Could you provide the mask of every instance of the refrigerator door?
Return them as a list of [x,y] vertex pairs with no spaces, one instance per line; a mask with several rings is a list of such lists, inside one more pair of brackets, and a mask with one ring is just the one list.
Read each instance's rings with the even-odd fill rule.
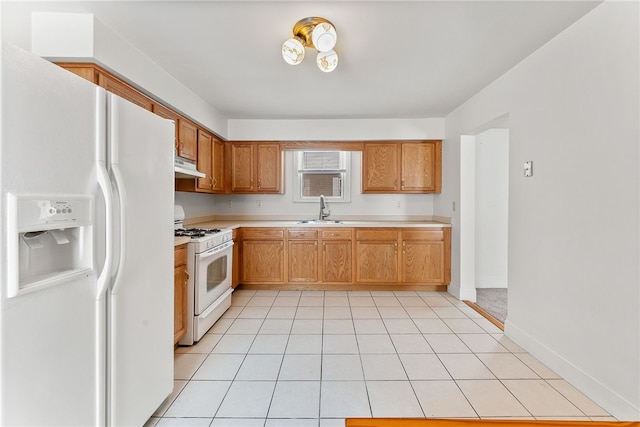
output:
[[[85,264],[86,271],[24,292],[9,292],[9,277],[16,278],[34,266],[27,264],[26,253],[47,269],[55,270],[54,257],[41,251],[48,244],[66,251],[74,237],[72,230],[54,231],[49,238],[27,248],[22,243],[28,233],[19,233],[16,226],[7,227],[11,217],[21,217],[15,203],[8,203],[19,195],[53,195],[50,200],[58,200],[55,195],[75,195],[88,201],[92,207],[91,214],[96,211],[95,202],[99,199],[95,168],[96,148],[96,89],[94,85],[36,56],[7,44],[2,44],[0,76],[0,187],[0,271],[2,275],[0,292],[0,426],[38,425],[90,426],[104,424],[104,343],[99,340],[100,315],[105,309],[105,299],[97,299],[96,282],[101,266],[94,253]],[[96,244],[96,225],[95,218],[82,229],[90,243]]]
[[173,156],[174,124],[112,94],[108,94],[108,124],[109,160],[115,191],[114,201],[115,233],[114,282],[108,296],[109,318],[109,424],[116,426],[143,425],[173,389],[173,235],[172,231],[174,195]]

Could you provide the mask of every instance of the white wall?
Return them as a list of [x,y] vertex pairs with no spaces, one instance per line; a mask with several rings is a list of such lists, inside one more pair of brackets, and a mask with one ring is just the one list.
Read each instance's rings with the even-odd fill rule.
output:
[[[486,123],[509,113],[510,119],[509,262],[509,318],[506,325],[507,334],[615,416],[624,419],[640,419],[640,253],[639,116],[639,6],[637,2],[606,1],[446,117],[446,140],[443,146],[445,192],[433,202],[435,215],[452,215],[451,202],[460,200],[460,142],[463,135],[473,134]],[[522,163],[527,160],[535,161],[534,177],[523,178]],[[460,264],[454,264],[452,291],[460,291]],[[460,256],[460,235],[453,232],[453,260]],[[460,207],[453,214],[452,223],[454,232],[460,224]]]
[[230,140],[276,140],[311,141],[334,140],[342,141],[351,140],[415,139],[443,139],[445,121],[441,118],[426,118],[424,119],[357,119],[293,120],[249,120],[229,119],[228,124],[228,132]]
[[508,268],[507,264],[508,254],[508,229],[509,149],[509,129],[490,129],[475,136],[475,284],[476,288],[506,288],[508,283],[507,276]]

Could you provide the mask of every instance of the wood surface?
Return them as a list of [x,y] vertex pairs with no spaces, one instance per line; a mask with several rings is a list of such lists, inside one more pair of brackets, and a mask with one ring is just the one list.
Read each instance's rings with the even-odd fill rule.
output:
[[[386,290],[444,290],[450,277],[449,228],[432,229],[383,227],[344,228],[332,227],[293,227],[289,228],[271,227],[243,227],[238,230],[238,255],[233,257],[240,265],[241,277],[239,283],[271,289]],[[282,261],[285,265],[269,272],[268,268],[259,264],[276,263],[279,267]],[[278,249],[277,257],[260,253],[261,247],[264,251]],[[269,245],[255,246],[260,241],[269,242]]]
[[175,247],[174,252],[174,345],[183,337],[186,332],[187,326],[187,284],[188,276],[186,264],[186,260],[187,248],[185,244]]
[[179,156],[190,160],[197,161],[197,135],[198,127],[190,121],[180,117],[177,124],[178,128],[178,154]]
[[213,164],[212,160],[213,140],[212,135],[198,128],[197,135],[198,135],[197,146],[197,170],[206,175],[204,178],[195,178],[197,185],[196,191],[207,192],[213,192],[213,180],[212,176]]
[[322,282],[345,283],[350,283],[353,281],[352,266],[352,244],[351,240],[323,240],[322,267]]

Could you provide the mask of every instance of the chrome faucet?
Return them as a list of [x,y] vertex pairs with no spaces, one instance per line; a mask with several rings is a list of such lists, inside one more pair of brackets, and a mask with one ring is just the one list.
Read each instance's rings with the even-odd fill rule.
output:
[[324,195],[320,195],[320,209],[318,219],[321,221],[325,220],[330,214],[330,211],[326,209],[324,198],[325,197]]

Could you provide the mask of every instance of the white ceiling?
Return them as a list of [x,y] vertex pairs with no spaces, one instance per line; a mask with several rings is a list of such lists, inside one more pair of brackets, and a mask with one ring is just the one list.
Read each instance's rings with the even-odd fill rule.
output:
[[[504,73],[597,5],[599,1],[307,1],[236,1],[109,1],[71,2],[15,2],[13,8],[46,11],[91,12],[228,118],[419,118],[442,117]],[[282,42],[290,37],[294,23],[307,16],[321,16],[333,22],[337,29],[339,64],[334,73],[323,73],[315,66],[315,51],[307,49],[307,59],[298,66],[286,65],[280,54]]]

